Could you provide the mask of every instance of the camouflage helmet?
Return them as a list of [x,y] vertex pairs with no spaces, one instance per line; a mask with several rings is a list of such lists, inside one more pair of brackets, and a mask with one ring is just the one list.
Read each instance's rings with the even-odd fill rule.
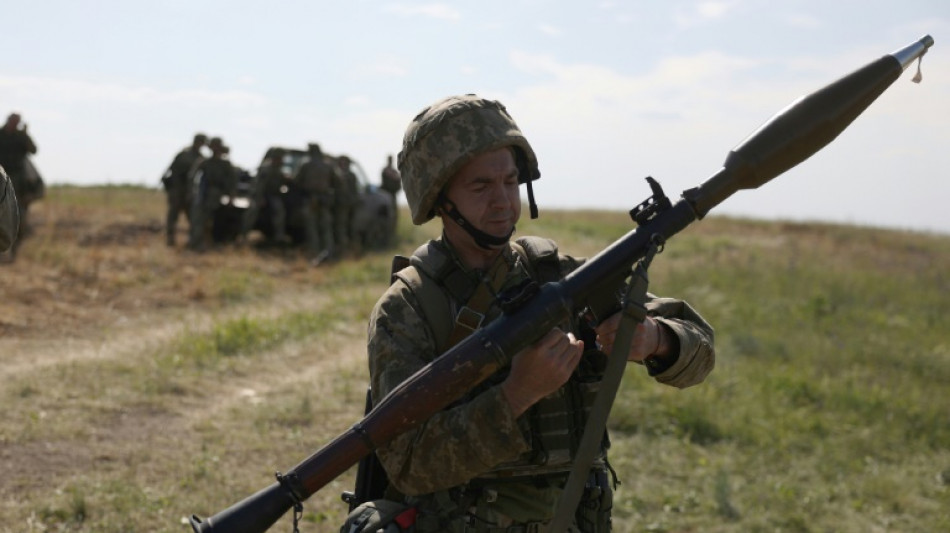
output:
[[519,175],[519,183],[528,183],[540,177],[536,155],[519,128],[501,103],[470,94],[445,98],[426,108],[415,117],[407,129],[398,158],[398,166],[414,224],[421,225],[435,216],[435,205],[442,190],[455,173],[477,155],[506,146],[514,146]]

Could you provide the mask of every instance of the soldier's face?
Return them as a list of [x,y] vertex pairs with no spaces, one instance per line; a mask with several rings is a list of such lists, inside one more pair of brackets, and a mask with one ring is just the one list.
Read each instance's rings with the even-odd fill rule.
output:
[[[517,169],[511,149],[506,147],[479,155],[462,167],[451,180],[446,191],[446,197],[453,202],[464,217],[478,229],[491,235],[502,237],[507,235],[520,218],[521,204]],[[449,224],[445,227],[450,227],[455,224]]]

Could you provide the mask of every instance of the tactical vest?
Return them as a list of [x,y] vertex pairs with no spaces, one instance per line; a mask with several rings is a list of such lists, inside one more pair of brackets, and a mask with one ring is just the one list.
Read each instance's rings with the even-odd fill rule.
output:
[[[536,403],[519,421],[523,433],[530,436],[531,450],[514,461],[500,465],[479,478],[485,480],[526,476],[534,477],[569,472],[591,407],[599,387],[606,356],[595,350],[588,350],[569,381],[556,392]],[[467,304],[481,281],[461,268],[441,241],[431,241],[416,250],[411,258],[398,258],[394,260],[393,282],[397,279],[405,283],[414,294],[426,321],[431,327],[438,353],[443,353],[448,349],[456,321],[466,321]],[[510,244],[517,259],[511,270],[522,269],[522,278],[529,278],[539,283],[558,281],[562,278],[560,261],[555,242],[539,237],[523,237]],[[463,403],[505,380],[510,368],[504,368],[472,390],[458,402]],[[475,312],[485,315],[469,332],[497,318],[502,313],[494,301],[489,309]],[[573,320],[568,324],[562,324],[562,330],[578,332],[578,325]]]

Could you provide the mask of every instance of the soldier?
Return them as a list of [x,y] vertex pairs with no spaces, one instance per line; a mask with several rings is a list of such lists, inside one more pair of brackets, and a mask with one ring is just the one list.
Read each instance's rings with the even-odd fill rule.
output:
[[337,182],[334,188],[334,211],[335,241],[341,253],[357,244],[354,233],[353,220],[359,200],[359,180],[351,168],[351,160],[346,155],[342,155],[337,158]]
[[220,206],[222,196],[227,195],[233,196],[235,186],[233,169],[231,163],[225,156],[227,150],[221,139],[215,136],[209,143],[212,154],[211,158],[202,161],[195,172],[196,190],[192,203],[192,214],[188,248],[194,251],[203,251],[206,247],[209,234],[212,228],[215,213]]
[[0,255],[8,250],[16,239],[19,228],[19,212],[15,192],[10,180],[2,166],[0,166]]
[[21,116],[16,113],[11,113],[0,131],[0,164],[5,170],[16,193],[17,206],[19,215],[19,227],[10,252],[11,259],[15,256],[17,248],[29,231],[28,209],[32,201],[42,196],[42,181],[27,156],[37,153],[37,147],[30,135],[26,124],[21,121]]
[[200,150],[208,143],[206,135],[199,133],[194,136],[192,144],[181,150],[174,158],[162,178],[162,183],[166,193],[167,199],[166,232],[166,245],[175,246],[176,226],[180,215],[184,214],[190,224],[191,218],[191,205],[193,186],[193,173],[204,158]]
[[399,171],[393,165],[393,157],[390,153],[387,157],[386,165],[381,172],[381,189],[391,194],[392,198],[392,206],[394,215],[398,215],[398,212],[396,199],[397,195],[401,189],[401,179]]
[[327,162],[319,144],[311,143],[308,146],[309,160],[300,167],[295,178],[305,196],[303,211],[308,251],[311,261],[318,264],[333,255],[334,240],[333,235],[334,231],[333,202],[334,195],[335,169]]
[[[539,178],[537,156],[501,103],[467,95],[444,99],[425,109],[409,124],[398,161],[414,225],[438,217],[444,233],[415,252],[412,265],[395,274],[393,283],[375,305],[368,327],[369,368],[374,402],[378,402],[402,382],[470,333],[502,315],[494,295],[531,279],[541,283],[562,278],[584,261],[559,253],[553,241],[533,236],[510,241],[521,212],[520,183],[529,186],[529,203],[534,211],[530,182]],[[445,410],[376,451],[389,477],[388,497],[416,509],[401,518],[415,517],[416,531],[483,532],[540,531],[549,525],[570,470],[606,357],[611,350],[620,320],[619,312],[601,323],[593,332],[575,319],[551,330],[534,344],[515,355],[511,363]],[[700,383],[714,365],[713,330],[685,301],[648,296],[648,317],[636,327],[628,360],[641,363],[658,382],[682,388]],[[593,465],[570,531],[609,532],[613,485],[604,445]],[[352,512],[348,526],[371,511],[365,506]]]
[[283,197],[283,191],[290,178],[285,173],[283,166],[285,153],[283,149],[276,148],[271,150],[268,157],[269,164],[261,167],[257,177],[258,181],[257,186],[261,188],[262,194],[270,214],[272,231],[271,236],[272,241],[277,244],[287,244],[290,240],[286,232],[286,208]]

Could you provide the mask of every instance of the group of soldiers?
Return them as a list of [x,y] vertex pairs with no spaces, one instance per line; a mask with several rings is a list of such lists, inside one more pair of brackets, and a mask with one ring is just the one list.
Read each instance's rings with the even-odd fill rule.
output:
[[[166,241],[168,246],[175,246],[178,220],[183,213],[189,223],[188,247],[197,249],[203,238],[206,222],[209,214],[213,214],[214,205],[206,201],[210,197],[208,193],[222,184],[226,187],[235,180],[233,168],[226,157],[227,149],[220,138],[216,137],[210,142],[205,134],[196,134],[192,143],[177,154],[161,179],[167,196]],[[202,151],[205,146],[209,147],[212,155],[208,159]],[[220,180],[219,170],[226,170],[229,175]],[[194,178],[200,170],[203,178],[199,184]]]
[[[6,238],[1,240],[9,246],[0,246],[3,260],[8,262],[14,259],[19,245],[29,232],[28,210],[32,202],[42,197],[44,193],[44,185],[42,179],[28,157],[37,152],[37,147],[30,135],[26,124],[18,113],[11,113],[0,130],[0,179],[3,185],[2,198],[2,219],[9,222],[3,232]],[[13,187],[11,192],[7,192],[8,184]],[[18,224],[11,223],[18,218]],[[12,216],[15,209],[16,217]]]
[[[178,219],[183,212],[189,222],[188,250],[204,251],[211,241],[212,226],[217,210],[228,204],[221,199],[245,196],[251,202],[243,210],[237,237],[239,244],[247,243],[250,233],[262,223],[269,229],[263,232],[265,243],[278,246],[290,245],[293,241],[288,232],[288,219],[294,218],[303,222],[306,250],[310,259],[316,263],[338,256],[352,246],[355,240],[354,218],[360,197],[360,183],[347,156],[331,157],[323,153],[319,144],[310,143],[303,164],[294,164],[301,156],[280,148],[270,148],[254,177],[230,163],[228,157],[229,149],[219,137],[210,138],[200,133],[195,135],[192,143],[177,154],[162,179],[167,194],[166,245],[174,246]],[[398,171],[393,167],[391,155],[382,173],[382,188],[390,192],[394,202],[401,185]],[[205,157],[202,151],[206,145],[211,151],[211,157]],[[249,190],[238,190],[243,185],[249,185]]]

